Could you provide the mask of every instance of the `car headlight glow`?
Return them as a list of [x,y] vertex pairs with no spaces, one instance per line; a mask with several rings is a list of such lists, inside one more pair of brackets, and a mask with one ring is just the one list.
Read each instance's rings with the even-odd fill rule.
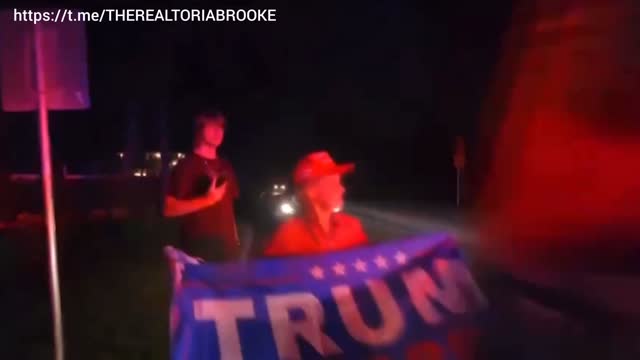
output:
[[293,206],[288,202],[283,202],[280,206],[280,212],[286,215],[290,215],[295,213],[295,210]]

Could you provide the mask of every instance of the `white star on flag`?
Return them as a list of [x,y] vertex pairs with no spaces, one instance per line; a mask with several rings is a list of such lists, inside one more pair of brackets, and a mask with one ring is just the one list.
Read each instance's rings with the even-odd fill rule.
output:
[[398,251],[395,256],[395,259],[398,264],[402,265],[406,264],[407,260],[407,255],[400,251]]
[[333,268],[334,271],[336,275],[345,275],[345,267],[344,265],[340,263],[336,263]]
[[379,255],[374,259],[374,261],[378,268],[384,268],[386,269],[388,267],[387,262],[387,260],[383,257]]
[[313,277],[317,279],[321,279],[324,278],[324,273],[323,269],[317,266],[314,266],[310,271],[310,272]]
[[367,264],[363,261],[360,259],[358,259],[353,265],[358,272],[366,272],[367,270]]

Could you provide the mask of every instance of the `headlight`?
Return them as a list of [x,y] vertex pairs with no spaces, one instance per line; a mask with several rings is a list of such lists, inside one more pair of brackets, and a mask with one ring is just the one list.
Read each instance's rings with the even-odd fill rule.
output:
[[287,215],[291,215],[295,213],[295,210],[291,203],[287,202],[283,202],[280,206],[280,212],[283,214]]
[[278,184],[274,184],[273,186],[272,195],[276,196],[280,195],[284,193],[286,189],[286,186],[284,185]]

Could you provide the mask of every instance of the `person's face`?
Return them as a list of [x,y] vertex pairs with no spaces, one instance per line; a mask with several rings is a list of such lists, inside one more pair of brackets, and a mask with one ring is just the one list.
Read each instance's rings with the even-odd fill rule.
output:
[[207,145],[216,147],[221,145],[223,141],[224,137],[224,128],[221,122],[209,122],[205,124],[205,125],[202,131],[202,141]]
[[330,175],[317,180],[307,186],[307,193],[308,197],[314,205],[323,209],[328,210],[342,209],[344,205],[344,199],[345,189],[342,183],[341,175]]

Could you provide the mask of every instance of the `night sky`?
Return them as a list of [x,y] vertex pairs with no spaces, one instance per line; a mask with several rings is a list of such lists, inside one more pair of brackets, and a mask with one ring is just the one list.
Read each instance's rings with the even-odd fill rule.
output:
[[[249,1],[233,2],[235,8],[278,8],[277,23],[116,23],[88,24],[88,52],[92,109],[85,111],[51,113],[52,137],[56,158],[68,163],[80,164],[97,159],[106,159],[125,149],[129,117],[138,119],[140,140],[146,151],[161,149],[162,117],[167,117],[169,149],[177,152],[190,150],[193,112],[202,107],[217,106],[228,114],[230,126],[222,153],[232,161],[244,184],[267,181],[268,177],[285,175],[304,152],[327,148],[339,161],[356,160],[359,169],[352,180],[352,193],[400,198],[418,198],[430,201],[453,201],[455,172],[450,158],[455,135],[464,135],[472,145],[477,139],[478,119],[499,55],[502,36],[510,19],[512,1],[478,2],[451,2],[447,5],[430,5],[422,0],[414,3],[387,0],[367,3],[343,2],[336,6],[325,2],[298,2],[295,6],[273,5]],[[5,169],[38,168],[36,114],[0,114]],[[179,8],[221,8],[225,3],[184,3]],[[123,2],[115,3],[97,2],[100,7],[150,7]]]

